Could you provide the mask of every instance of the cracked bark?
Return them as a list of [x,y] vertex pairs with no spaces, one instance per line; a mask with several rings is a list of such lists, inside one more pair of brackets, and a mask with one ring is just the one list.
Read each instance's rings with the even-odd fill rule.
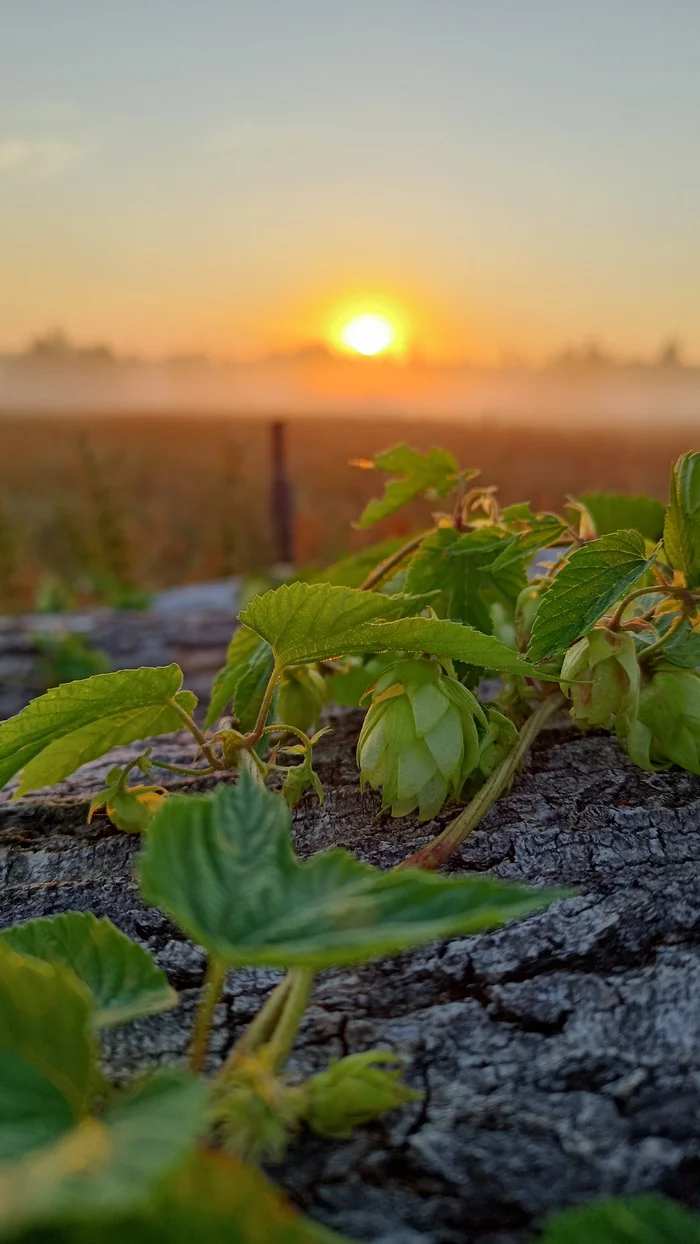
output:
[[[485,871],[527,883],[573,886],[579,892],[544,913],[490,933],[434,945],[377,965],[320,975],[289,1069],[297,1076],[322,1068],[329,1058],[379,1045],[400,1053],[410,1082],[426,1096],[344,1142],[330,1143],[302,1135],[274,1175],[306,1212],[367,1244],[521,1244],[535,1238],[546,1213],[591,1197],[658,1189],[700,1207],[700,780],[684,773],[646,774],[634,769],[606,735],[579,736],[565,726],[542,735],[510,795],[497,805],[451,863],[453,871]],[[119,753],[108,760],[92,764],[48,796],[0,802],[0,924],[76,908],[106,915],[151,950],[182,996],[178,1010],[109,1033],[104,1044],[114,1074],[184,1056],[204,958],[160,913],[142,905],[132,876],[138,843],[101,820],[85,825],[87,800]],[[388,868],[419,846],[449,819],[445,815],[429,827],[377,818],[377,798],[359,793],[352,749],[357,719],[342,717],[319,749],[318,767],[328,795],[323,808],[310,799],[295,813],[295,841],[302,856],[337,842],[373,863]],[[275,971],[232,971],[215,1018],[212,1063],[218,1062],[279,977]],[[182,761],[191,754],[185,739],[157,743],[162,758]]]

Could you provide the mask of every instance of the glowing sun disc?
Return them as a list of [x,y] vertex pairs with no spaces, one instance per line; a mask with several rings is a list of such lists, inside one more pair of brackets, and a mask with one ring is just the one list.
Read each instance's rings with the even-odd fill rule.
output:
[[373,356],[388,348],[394,342],[395,332],[389,321],[383,317],[375,314],[363,314],[353,318],[343,327],[340,333],[340,339],[345,346],[365,356]]

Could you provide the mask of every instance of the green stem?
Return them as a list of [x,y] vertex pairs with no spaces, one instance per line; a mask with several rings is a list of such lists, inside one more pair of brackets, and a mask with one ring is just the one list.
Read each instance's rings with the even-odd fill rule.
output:
[[195,1019],[190,1056],[190,1068],[193,1073],[201,1073],[209,1046],[210,1032],[215,1008],[219,1000],[226,974],[226,965],[214,955],[208,959],[204,981]]
[[518,741],[511,752],[494,771],[460,815],[448,825],[444,831],[424,847],[399,864],[397,868],[416,867],[433,870],[441,867],[452,853],[476,827],[510,783],[520,762],[551,716],[565,704],[565,698],[561,693],[556,692],[542,700],[520,732]]
[[281,664],[276,663],[270,676],[253,731],[244,735],[245,745],[248,749],[255,745],[263,735],[276,685],[284,668]]
[[686,620],[691,611],[686,607],[680,611],[663,636],[639,653],[639,659],[646,665],[650,659],[656,656],[674,636]]
[[216,771],[213,766],[196,769],[172,764],[153,758],[151,762],[157,768],[173,773],[199,777],[204,776],[209,776]]
[[308,968],[297,968],[289,971],[290,985],[283,1009],[271,1039],[270,1046],[273,1067],[277,1071],[282,1069],[294,1045],[300,1024],[307,1006],[314,978],[314,972]]
[[669,597],[679,599],[685,603],[695,602],[695,597],[685,588],[665,584],[663,585],[638,588],[628,594],[619,605],[609,625],[609,629],[614,631],[619,629],[624,613],[631,602],[640,597],[653,594],[663,594]]
[[372,590],[380,584],[389,574],[393,570],[423,542],[435,529],[431,529],[414,537],[398,550],[378,565],[366,578],[360,586],[360,590]]
[[219,1074],[223,1078],[231,1074],[240,1059],[248,1057],[269,1040],[276,1027],[283,1010],[292,984],[291,973],[288,972],[283,979],[271,992],[262,1008],[232,1048]]
[[174,697],[169,697],[167,701],[181,719],[183,723],[199,744],[202,752],[212,768],[219,770],[224,768],[222,761],[214,754],[206,737],[189,713],[178,703]]
[[254,779],[258,785],[264,786],[265,773],[268,767],[261,762],[258,756],[252,750],[242,749],[238,758],[239,770],[248,772]]

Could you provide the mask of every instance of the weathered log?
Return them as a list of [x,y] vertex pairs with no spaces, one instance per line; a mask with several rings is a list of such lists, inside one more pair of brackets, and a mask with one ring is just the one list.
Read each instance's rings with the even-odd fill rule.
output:
[[[579,736],[566,725],[541,737],[510,795],[501,801],[451,864],[455,871],[492,871],[502,878],[575,887],[578,892],[545,912],[491,933],[453,940],[360,969],[321,974],[290,1067],[295,1076],[323,1066],[329,1057],[382,1045],[401,1053],[409,1081],[426,1096],[343,1143],[300,1136],[275,1176],[305,1211],[357,1239],[385,1244],[518,1244],[537,1237],[539,1222],[549,1211],[593,1197],[655,1189],[700,1204],[700,780],[679,771],[648,775],[630,766],[612,739],[602,735]],[[123,1077],[139,1066],[184,1056],[204,958],[160,913],[143,906],[132,876],[138,840],[115,831],[104,819],[85,825],[88,798],[115,755],[90,766],[50,795],[0,803],[1,924],[75,908],[104,914],[152,950],[182,996],[179,1009],[110,1033],[104,1045],[111,1071]],[[429,827],[377,817],[377,797],[359,792],[351,745],[358,721],[344,718],[319,749],[318,767],[328,795],[322,808],[310,798],[295,812],[295,841],[302,856],[337,842],[377,865],[391,866],[424,842],[447,817]],[[214,1062],[256,1010],[279,973],[253,970],[232,972],[215,1020]],[[190,757],[185,740],[157,744],[162,757]]]

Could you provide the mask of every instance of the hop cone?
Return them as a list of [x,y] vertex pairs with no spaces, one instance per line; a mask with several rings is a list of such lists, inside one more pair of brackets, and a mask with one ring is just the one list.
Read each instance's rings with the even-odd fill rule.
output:
[[636,712],[616,719],[616,731],[620,740],[635,764],[648,771],[665,768],[674,763],[695,774],[700,775],[700,677],[696,671],[678,668],[665,661],[642,683]]
[[477,724],[486,729],[486,715],[474,696],[460,683],[444,674],[436,662],[420,659],[400,660],[387,669],[377,682],[358,742],[357,759],[362,783],[383,790],[383,808],[390,808],[393,816],[404,816],[418,808],[421,820],[430,819],[438,813],[449,795],[459,795],[466,778],[478,766],[480,757],[480,738]]
[[639,694],[640,676],[634,642],[630,634],[597,627],[576,643],[566,654],[561,668],[561,690],[572,700],[571,717],[580,723],[612,729],[614,720],[619,716],[634,714]]
[[316,725],[327,696],[326,682],[315,665],[308,665],[286,670],[281,678],[277,703],[277,716],[282,723],[293,726],[307,734]]
[[312,1077],[303,1086],[307,1093],[304,1116],[310,1127],[322,1136],[340,1138],[349,1136],[355,1127],[370,1121],[383,1113],[421,1096],[401,1082],[399,1069],[387,1070],[377,1067],[377,1063],[396,1063],[396,1056],[387,1051],[371,1050],[364,1053],[347,1056],[324,1071]]

